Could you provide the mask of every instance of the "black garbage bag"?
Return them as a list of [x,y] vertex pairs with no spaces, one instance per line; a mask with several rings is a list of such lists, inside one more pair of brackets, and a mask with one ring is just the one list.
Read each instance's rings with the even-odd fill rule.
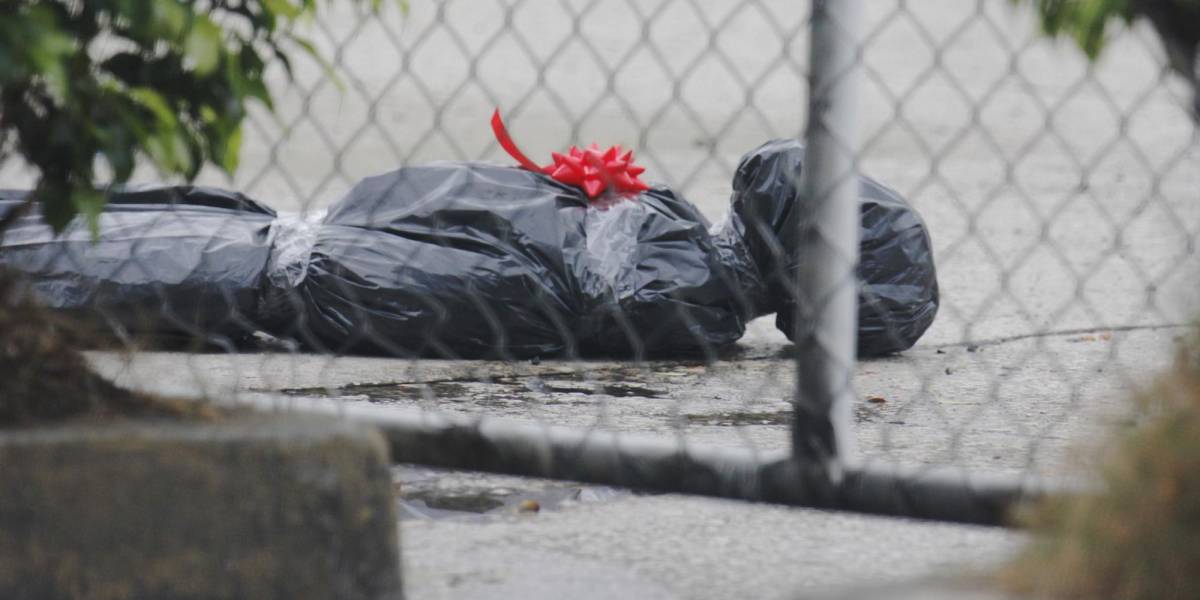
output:
[[333,207],[308,239],[311,244],[304,267],[276,277],[295,263],[274,260],[263,313],[280,333],[321,349],[340,352],[506,358],[568,354],[675,355],[710,351],[739,339],[764,288],[753,263],[725,239],[712,237],[708,224],[693,205],[660,187],[605,205],[591,204],[579,189],[524,169],[473,163],[442,163],[404,168],[363,181]]
[[[607,355],[645,357],[708,354],[739,339],[751,318],[778,311],[777,325],[790,337],[792,312],[781,282],[790,268],[795,221],[806,205],[794,184],[804,153],[796,141],[768,142],[745,157],[736,175],[729,218],[713,228],[691,203],[660,186],[627,197],[593,198],[544,174],[518,168],[460,162],[408,167],[362,181],[322,216],[306,219],[280,215],[237,194],[202,188],[162,188],[117,194],[101,218],[98,243],[78,224],[57,239],[34,217],[26,217],[0,242],[0,264],[34,275],[35,288],[48,306],[70,311],[89,311],[133,332],[244,335],[256,328],[314,351],[465,358]],[[864,356],[908,349],[931,323],[937,308],[937,288],[928,237],[919,217],[893,191],[864,178],[859,351]]]
[[[898,352],[910,348],[931,324],[937,312],[939,295],[930,239],[921,217],[894,191],[870,178],[862,177],[860,188],[861,213],[859,283],[858,350],[859,356],[874,356]],[[804,159],[804,147],[796,140],[775,140],[761,146],[743,157],[734,176],[731,215],[741,221],[742,234],[769,288],[768,297],[774,300],[766,311],[777,313],[777,327],[791,339],[794,334],[794,310],[782,288],[781,279],[793,272],[792,258],[799,229],[798,220],[806,209],[806,201],[797,186]]]
[[[252,321],[270,248],[268,233],[276,212],[237,193],[211,188],[186,186],[127,189],[113,193],[99,220],[99,236],[95,238],[81,219],[76,219],[57,237],[35,211],[20,218],[4,232],[0,247],[0,267],[25,275],[36,298],[46,306],[95,322],[102,328],[126,335],[202,337],[211,341],[244,337],[256,328]],[[0,216],[17,207],[28,191],[0,190]]]

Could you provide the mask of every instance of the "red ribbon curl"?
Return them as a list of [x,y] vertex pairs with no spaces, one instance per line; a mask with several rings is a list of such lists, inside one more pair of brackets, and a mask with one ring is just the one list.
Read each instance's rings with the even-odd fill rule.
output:
[[609,188],[620,194],[635,194],[649,189],[648,185],[639,179],[639,175],[645,171],[644,167],[634,164],[632,149],[622,154],[619,144],[603,151],[594,143],[582,150],[575,146],[571,147],[566,155],[555,152],[551,153],[553,164],[542,167],[533,162],[520,151],[509,134],[497,108],[491,119],[492,129],[501,147],[525,169],[547,175],[565,184],[580,187],[590,199],[595,199]]

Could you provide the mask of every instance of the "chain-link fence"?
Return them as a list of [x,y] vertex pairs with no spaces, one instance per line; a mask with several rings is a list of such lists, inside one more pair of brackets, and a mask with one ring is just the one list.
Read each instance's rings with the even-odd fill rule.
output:
[[[400,462],[954,520],[997,522],[1020,493],[1076,471],[1077,447],[1097,430],[1129,416],[1125,392],[1169,362],[1172,339],[1184,334],[1200,305],[1195,281],[1200,215],[1200,154],[1185,87],[1168,73],[1154,32],[1142,23],[1114,38],[1096,64],[1040,34],[1030,12],[998,0],[902,2],[828,3],[829,15],[792,1],[517,2],[409,2],[408,11],[365,12],[337,3],[313,29],[317,47],[332,67],[297,61],[294,80],[275,70],[276,113],[254,113],[245,130],[242,166],[232,183],[208,172],[200,178],[258,201],[193,191],[147,219],[144,205],[170,203],[153,191],[129,194],[102,221],[100,243],[91,243],[83,226],[54,242],[8,233],[4,259],[40,278],[39,291],[82,307],[135,353],[94,353],[98,367],[126,384],[165,392],[239,398],[289,409],[334,410],[382,425]],[[499,106],[518,144],[535,161],[592,142],[631,147],[647,181],[664,185],[632,199],[596,202],[573,186],[511,167],[488,122]],[[5,188],[29,184],[32,174],[16,161],[0,166]],[[806,157],[794,143],[760,147],[770,139],[809,140]]]

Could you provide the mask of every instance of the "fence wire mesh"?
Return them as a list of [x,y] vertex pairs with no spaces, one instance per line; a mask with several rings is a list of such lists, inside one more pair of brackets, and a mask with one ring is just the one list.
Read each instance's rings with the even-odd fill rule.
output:
[[[731,182],[745,153],[772,139],[802,139],[809,99],[810,6],[785,1],[412,2],[407,11],[370,12],[336,2],[313,27],[314,42],[331,67],[297,60],[293,79],[272,70],[276,112],[256,111],[247,122],[240,169],[232,181],[206,171],[199,182],[240,191],[280,214],[232,200],[189,209],[187,196],[148,219],[141,213],[108,215],[95,245],[82,226],[26,256],[20,231],[8,233],[0,260],[34,275],[35,290],[87,293],[87,311],[133,352],[95,351],[92,361],[121,384],[175,394],[244,398],[287,408],[332,399],[340,411],[365,406],[409,436],[394,446],[434,464],[807,503],[904,512],[825,496],[807,472],[751,468],[787,456],[817,415],[796,424],[797,350],[768,316],[757,319],[772,273],[741,274],[721,261],[747,261],[744,233],[762,224],[729,220]],[[1200,222],[1200,147],[1187,111],[1190,91],[1168,71],[1155,33],[1141,22],[1115,37],[1096,63],[1039,33],[1032,14],[1006,1],[864,2],[855,61],[859,101],[847,112],[858,133],[830,129],[860,172],[895,190],[922,216],[930,236],[940,298],[936,319],[912,350],[829,365],[848,424],[847,441],[859,448],[853,466],[909,466],[908,481],[947,467],[946,490],[988,474],[1051,481],[1076,472],[1077,448],[1095,432],[1130,417],[1126,392],[1169,363],[1172,339],[1184,335],[1200,306],[1195,280]],[[534,160],[591,141],[629,146],[652,180],[688,199],[565,210],[560,186],[483,164],[511,164],[487,123],[499,106],[521,146]],[[503,510],[519,498],[501,493],[469,508],[425,471],[401,468],[403,507],[415,519],[448,510]],[[796,311],[800,338],[849,348],[847,339],[819,340],[825,295],[804,306],[805,280],[784,279],[793,302],[772,299],[768,307]],[[444,165],[366,186],[356,208],[341,200],[364,178],[447,159],[474,162],[460,169]],[[29,186],[34,175],[14,158],[0,167],[4,187]],[[761,249],[789,277],[788,248],[774,240]],[[854,256],[843,256],[833,279],[851,285]],[[487,445],[468,433],[488,429],[507,445]],[[603,253],[624,253],[616,263],[588,263]],[[609,284],[585,293],[588,276]],[[529,451],[498,457],[525,440]],[[589,456],[593,442],[613,453]],[[159,180],[145,167],[139,181]]]

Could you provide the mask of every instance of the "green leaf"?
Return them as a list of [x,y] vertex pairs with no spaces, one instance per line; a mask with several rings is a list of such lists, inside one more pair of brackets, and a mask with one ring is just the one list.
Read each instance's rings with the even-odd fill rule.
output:
[[51,95],[59,105],[64,105],[69,94],[70,84],[67,72],[67,62],[78,50],[76,41],[61,29],[53,12],[46,6],[34,6],[28,11],[24,28],[18,27],[10,29],[6,27],[5,35],[15,37],[3,45],[12,45],[12,50],[22,54],[29,62],[34,72],[41,74]]
[[213,22],[203,15],[198,15],[189,32],[184,45],[185,54],[194,62],[196,73],[203,76],[211,74],[218,67],[223,47],[221,31]]
[[193,163],[189,154],[185,131],[181,128],[175,112],[163,96],[156,91],[148,88],[141,87],[128,90],[129,97],[151,112],[156,122],[150,124],[149,134],[142,137],[141,146],[160,168],[170,173],[189,175],[199,166]]
[[1039,17],[1042,31],[1049,36],[1062,36],[1072,38],[1078,47],[1092,60],[1096,59],[1107,41],[1108,27],[1114,22],[1129,22],[1133,16],[1130,0],[1010,0],[1015,4],[1025,3],[1033,6]]
[[72,207],[84,218],[94,243],[99,238],[99,217],[107,200],[107,194],[91,188],[77,187],[71,193],[70,199]]
[[225,137],[223,146],[216,150],[218,159],[222,167],[228,174],[233,175],[237,168],[239,161],[240,149],[242,141],[242,128],[238,125],[229,135]]
[[184,34],[191,8],[187,7],[176,0],[149,0],[151,4],[152,24],[154,34],[158,37],[174,40],[180,39]]
[[215,123],[219,120],[219,116],[215,110],[209,105],[205,104],[200,106],[199,111],[199,115],[203,123],[207,124],[211,124]]
[[157,127],[174,128],[177,123],[176,117],[170,106],[160,93],[152,89],[144,87],[128,89],[128,96],[142,106],[150,110],[157,122]]
[[307,55],[318,63],[324,73],[340,91],[344,91],[346,87],[344,83],[338,76],[331,63],[326,60],[317,50],[314,44],[307,39],[294,34],[289,33],[287,37],[293,43],[300,47]]
[[164,133],[170,148],[170,155],[173,160],[174,172],[184,175],[189,180],[196,176],[201,165],[194,161],[190,150],[191,140],[186,130],[179,128]]
[[304,13],[304,9],[303,5],[294,5],[290,0],[263,0],[263,4],[265,8],[276,15],[283,17],[290,20],[293,20],[299,17]]

